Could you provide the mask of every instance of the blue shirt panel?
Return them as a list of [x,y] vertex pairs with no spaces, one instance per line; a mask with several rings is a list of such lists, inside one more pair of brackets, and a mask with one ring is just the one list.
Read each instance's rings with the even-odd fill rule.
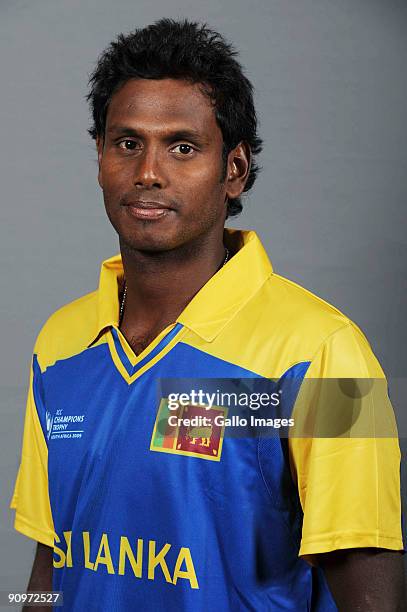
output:
[[[191,347],[181,342],[130,385],[125,381],[113,363],[108,346],[104,343],[48,367],[41,377],[43,404],[48,412],[49,490],[55,530],[61,541],[59,548],[66,550],[63,532],[71,532],[72,566],[54,570],[53,589],[64,591],[66,610],[84,609],[177,611],[188,610],[201,611],[216,607],[224,611],[249,610],[316,610],[325,612],[336,609],[323,577],[298,556],[302,519],[301,507],[289,473],[286,444],[280,437],[224,437],[221,461],[150,451],[150,444],[160,397],[160,380],[174,378],[255,378],[256,374]],[[177,584],[167,583],[161,564],[156,566],[153,579],[148,577],[148,542],[155,542],[156,551],[170,544],[164,560],[172,577],[181,547],[190,549],[199,589],[192,589],[190,579],[178,578]],[[118,573],[121,536],[126,537],[136,552],[138,539],[143,541],[142,576],[137,578],[128,562],[123,576]],[[114,573],[109,575],[106,564],[100,564],[96,571],[84,567],[83,532],[90,532],[90,561],[95,562],[103,533],[107,535]],[[281,416],[288,416],[309,363],[296,365],[285,377],[295,377],[299,385],[290,400],[282,404]],[[75,436],[67,436],[66,431],[76,431]]]

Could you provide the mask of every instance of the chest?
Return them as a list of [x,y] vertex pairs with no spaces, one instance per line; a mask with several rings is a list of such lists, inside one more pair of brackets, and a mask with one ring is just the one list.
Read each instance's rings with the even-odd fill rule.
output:
[[[259,468],[258,441],[255,436],[225,434],[219,426],[166,428],[169,388],[164,381],[178,381],[178,391],[194,388],[216,375],[216,381],[248,377],[251,373],[180,344],[130,382],[121,376],[106,346],[100,346],[85,355],[62,361],[47,371],[43,383],[44,402],[47,407],[47,424],[49,494],[55,529],[62,541],[64,533],[72,533],[72,541],[81,549],[84,533],[94,544],[89,557],[95,562],[103,535],[107,533],[114,570],[118,573],[120,565],[120,542],[142,542],[151,547],[154,541],[159,550],[168,548],[167,565],[175,573],[178,551],[183,547],[189,549],[198,578],[207,572],[221,573],[218,537],[223,534],[222,547],[228,550],[227,558],[239,560],[232,573],[244,582],[248,571],[241,565],[240,534],[245,534],[247,564],[253,569],[257,559],[266,555],[267,551],[276,550],[277,568],[281,571],[281,558],[290,564],[296,553],[295,547],[287,553],[287,542],[291,541],[286,532],[289,511],[282,503],[272,505]],[[277,437],[272,452],[276,495],[272,499],[282,499],[281,475],[286,467]],[[265,524],[275,525],[260,542],[258,537],[259,529]],[[73,558],[81,558],[81,551],[73,549]]]
[[136,356],[140,355],[150,344],[153,341],[157,334],[154,332],[150,332],[144,334],[136,333],[132,335],[127,335],[126,338],[128,344]]
[[151,325],[145,325],[129,326],[125,320],[120,327],[120,332],[125,339],[135,356],[140,355],[160,334],[164,329],[170,325],[171,321],[163,321],[157,324]]

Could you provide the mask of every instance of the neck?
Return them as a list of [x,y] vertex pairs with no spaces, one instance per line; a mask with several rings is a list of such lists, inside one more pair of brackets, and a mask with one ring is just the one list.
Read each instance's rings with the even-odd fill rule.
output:
[[126,287],[126,293],[125,304],[122,321],[122,327],[128,331],[143,328],[162,328],[175,321],[179,315],[194,296],[224,263],[226,252],[223,244],[222,235],[215,243],[188,245],[181,248],[165,252],[143,252],[132,249],[124,244],[120,244]]

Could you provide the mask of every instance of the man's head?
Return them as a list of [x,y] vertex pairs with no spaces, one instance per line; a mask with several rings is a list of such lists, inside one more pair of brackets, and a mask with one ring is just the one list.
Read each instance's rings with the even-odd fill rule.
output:
[[[91,90],[88,95],[93,117],[93,125],[89,132],[97,141],[99,166],[99,182],[103,190],[106,208],[110,219],[121,237],[137,248],[145,248],[148,243],[155,249],[172,248],[207,231],[213,225],[223,225],[226,217],[238,214],[242,209],[240,195],[251,188],[259,171],[254,158],[261,150],[261,141],[257,135],[257,124],[252,95],[252,87],[235,58],[236,54],[220,35],[199,24],[165,19],[126,36],[122,35],[103,52],[90,79]],[[155,202],[165,207],[162,215],[154,218],[154,212],[138,215],[131,203],[150,206],[149,202]]]

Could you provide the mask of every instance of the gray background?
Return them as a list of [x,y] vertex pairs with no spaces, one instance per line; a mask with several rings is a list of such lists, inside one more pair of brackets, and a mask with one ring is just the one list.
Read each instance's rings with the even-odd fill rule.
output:
[[276,271],[300,283],[343,310],[364,330],[392,383],[395,402],[403,402],[406,371],[406,273],[407,249],[405,223],[407,160],[406,146],[407,82],[407,3],[393,0],[214,0],[197,1],[63,0],[0,0],[0,100],[1,256],[3,291],[1,305],[1,452],[0,588],[24,588],[32,561],[33,543],[12,531],[12,516],[7,507],[18,467],[29,364],[35,337],[46,318],[60,306],[97,287],[100,262],[118,251],[118,240],[106,217],[96,177],[96,157],[93,143],[87,134],[88,112],[84,98],[88,76],[101,50],[121,31],[126,32],[164,16],[193,18],[206,21],[233,41],[241,52],[241,59],[256,88],[256,100],[265,147],[261,160],[264,170],[246,203],[243,215],[230,225],[257,229],[267,248]]

